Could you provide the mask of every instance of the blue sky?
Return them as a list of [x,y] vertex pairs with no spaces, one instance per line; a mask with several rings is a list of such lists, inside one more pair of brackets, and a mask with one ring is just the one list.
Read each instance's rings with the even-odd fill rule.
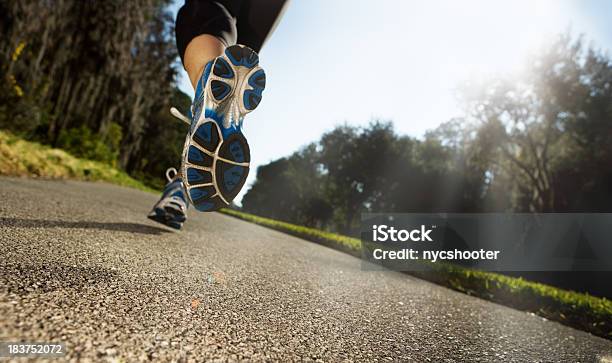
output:
[[[425,132],[462,113],[454,96],[458,84],[473,77],[518,71],[528,55],[534,52],[551,37],[570,28],[575,33],[582,33],[599,48],[612,50],[612,0],[515,0],[509,1],[457,0],[293,0],[275,32],[260,53],[260,63],[267,72],[267,85],[262,102],[257,110],[246,117],[245,132],[251,148],[252,169],[246,187],[236,200],[239,201],[255,178],[256,167],[290,154],[302,146],[318,139],[325,132],[340,124],[365,125],[373,119],[392,120],[398,133],[421,137]],[[193,97],[193,92],[185,74],[180,74],[179,87]],[[176,11],[183,1],[178,0],[172,8]]]

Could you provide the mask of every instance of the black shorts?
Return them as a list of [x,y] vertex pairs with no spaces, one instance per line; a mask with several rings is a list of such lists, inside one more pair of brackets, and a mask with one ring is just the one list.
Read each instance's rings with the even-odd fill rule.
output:
[[177,47],[182,61],[187,47],[192,39],[200,35],[207,34],[218,37],[227,46],[235,44],[243,44],[259,52],[265,41],[275,27],[287,3],[287,0],[187,0],[178,12],[175,31]]

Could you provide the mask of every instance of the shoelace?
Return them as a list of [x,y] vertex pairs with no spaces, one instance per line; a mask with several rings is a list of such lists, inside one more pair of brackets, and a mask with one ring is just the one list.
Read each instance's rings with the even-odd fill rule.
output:
[[183,114],[177,109],[175,107],[171,107],[170,111],[173,116],[182,121],[188,125],[191,125],[191,121],[188,117]]
[[[227,128],[233,124],[237,126],[242,126],[242,120],[237,116],[239,113],[236,105],[232,105],[232,106],[228,112],[228,116],[222,125]],[[190,118],[181,113],[177,108],[171,107],[170,111],[173,116],[190,126],[192,122]],[[193,113],[193,107],[192,109],[192,115]]]
[[169,183],[173,181],[176,177],[178,175],[178,171],[173,167],[166,169],[166,177]]
[[[190,126],[191,124],[191,120],[186,116],[180,112],[177,108],[171,106],[170,113],[179,120]],[[166,170],[166,177],[168,181],[168,182],[172,182],[177,175],[178,175],[178,171],[174,168],[172,167]],[[169,174],[173,174],[172,178]]]

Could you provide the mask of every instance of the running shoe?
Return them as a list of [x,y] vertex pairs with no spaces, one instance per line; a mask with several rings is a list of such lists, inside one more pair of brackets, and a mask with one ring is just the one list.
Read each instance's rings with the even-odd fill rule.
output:
[[154,206],[151,212],[149,213],[148,218],[172,228],[180,230],[186,219],[186,211],[188,207],[188,203],[185,196],[182,179],[178,175],[178,171],[174,168],[169,168],[166,172],[167,183],[160,199]]
[[242,131],[244,116],[259,106],[266,81],[264,70],[259,65],[258,55],[250,48],[240,45],[234,45],[227,48],[224,53],[207,64],[197,85],[189,119],[175,109],[171,110],[174,115],[184,121],[190,123],[190,130],[186,138],[183,150],[181,172],[184,187],[189,201],[200,211],[215,211],[230,204],[244,185],[249,171],[250,153],[247,141]]

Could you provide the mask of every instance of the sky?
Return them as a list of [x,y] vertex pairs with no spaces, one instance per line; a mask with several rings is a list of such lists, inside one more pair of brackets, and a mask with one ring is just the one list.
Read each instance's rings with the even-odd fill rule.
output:
[[[375,119],[392,121],[398,133],[416,137],[461,114],[461,105],[456,101],[455,90],[459,84],[471,78],[519,71],[526,59],[554,36],[569,29],[575,34],[583,33],[591,44],[605,51],[612,48],[612,1],[602,0],[460,0],[293,0],[276,29],[260,53],[260,65],[266,70],[267,82],[262,102],[257,109],[245,118],[244,131],[251,149],[251,171],[245,187],[236,199],[238,203],[255,179],[257,167],[292,153],[307,144],[318,140],[322,134],[341,124],[364,125]],[[179,88],[192,97],[194,91],[183,71],[178,80]],[[175,13],[183,0],[178,0],[171,8]]]

